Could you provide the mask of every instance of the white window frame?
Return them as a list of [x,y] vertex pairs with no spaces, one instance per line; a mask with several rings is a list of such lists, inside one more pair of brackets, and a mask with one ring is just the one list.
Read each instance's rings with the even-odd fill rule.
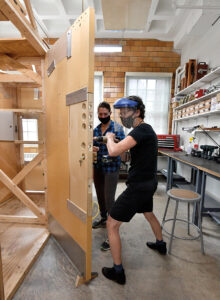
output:
[[[26,120],[36,120],[37,130],[37,137],[36,141],[39,141],[38,126],[39,126],[38,121],[38,119],[36,118],[23,117],[22,120],[22,135],[24,140],[27,141],[34,141],[30,139],[25,139],[24,137],[24,133],[25,131],[23,127],[23,121]],[[38,148],[38,144],[24,144],[24,147],[33,147]]]
[[[171,94],[172,78],[173,74],[172,73],[162,72],[126,72],[125,75],[125,79],[124,94],[125,96],[129,96],[127,94],[127,81],[128,77],[139,77],[145,79],[157,79],[155,80],[162,78],[160,79],[166,78],[170,78],[170,96]],[[169,132],[169,100],[168,103],[168,109],[167,122],[167,126]],[[167,133],[168,135],[168,132]]]
[[98,124],[99,123],[97,114],[97,110],[98,104],[102,102],[103,100],[104,87],[103,78],[104,80],[103,76],[103,72],[101,71],[95,71],[94,74],[94,80],[96,75],[97,76],[101,77],[101,86],[100,91],[101,95],[99,101],[100,102],[95,101],[95,96],[94,99],[94,126],[95,128]]

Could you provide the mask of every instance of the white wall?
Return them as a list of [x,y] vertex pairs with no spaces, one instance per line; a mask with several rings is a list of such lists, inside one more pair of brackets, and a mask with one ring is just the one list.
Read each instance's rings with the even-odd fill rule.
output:
[[[214,68],[220,66],[220,20],[212,27],[211,27],[207,33],[200,37],[191,37],[187,42],[183,48],[181,52],[181,65],[183,65],[190,59],[196,59],[200,62],[204,61],[208,64],[210,68]],[[181,145],[187,146],[189,142],[189,138],[193,135],[184,131],[182,131],[182,127],[189,127],[202,124],[206,127],[216,126],[220,127],[220,114],[207,117],[200,117],[193,119],[184,120],[177,123],[176,133],[181,135]],[[219,191],[220,182],[208,177],[207,182],[207,192],[220,202]],[[214,145],[212,141],[202,133],[196,133],[195,137],[197,138],[196,141],[199,145],[205,144]],[[179,164],[178,167],[178,173],[182,174],[186,179],[190,180],[190,168]],[[215,140],[220,144],[220,132],[216,133],[210,133]],[[212,83],[220,82],[220,75],[219,78]]]
[[213,68],[217,66],[220,66],[220,19],[216,24],[209,29],[203,36],[198,37],[190,37],[190,38],[181,51],[181,63],[182,65],[186,63],[189,59],[194,59],[194,58],[201,62],[204,61],[208,63],[209,67]]

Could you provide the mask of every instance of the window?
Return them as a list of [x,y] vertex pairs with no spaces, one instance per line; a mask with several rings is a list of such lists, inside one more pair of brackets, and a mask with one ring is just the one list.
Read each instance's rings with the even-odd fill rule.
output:
[[103,101],[103,86],[102,81],[103,79],[102,72],[95,72],[94,81],[94,127],[95,127],[100,123],[98,119],[97,112],[97,106],[98,108],[99,103]]
[[145,105],[145,121],[151,125],[157,134],[168,134],[168,127],[169,105],[171,84],[171,78],[172,74],[168,73],[161,73],[157,74],[153,73],[147,74],[149,73],[126,73],[126,96],[136,95],[142,98]]
[[[23,136],[23,140],[26,141],[38,141],[38,120],[36,119],[22,119]],[[36,144],[32,144],[31,147],[38,147],[38,145]],[[24,147],[30,147],[30,144],[24,144]]]

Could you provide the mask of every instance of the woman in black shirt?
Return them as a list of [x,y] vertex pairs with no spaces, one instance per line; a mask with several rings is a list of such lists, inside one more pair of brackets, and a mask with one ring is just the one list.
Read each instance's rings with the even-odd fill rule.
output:
[[157,178],[156,174],[157,168],[157,137],[152,127],[148,124],[144,123],[145,107],[141,99],[136,96],[131,96],[127,98],[122,98],[115,102],[114,108],[119,109],[121,122],[125,127],[129,128],[133,127],[133,129],[124,140],[118,143],[114,143],[114,134],[110,133],[106,133],[108,151],[110,156],[117,156],[130,149],[131,157],[131,165],[129,170],[126,189],[118,198],[112,208],[107,222],[108,234],[114,265],[112,268],[103,267],[102,272],[104,276],[120,284],[125,284],[126,280],[121,257],[121,244],[119,232],[120,225],[124,222],[129,222],[136,213],[143,213],[145,217],[150,224],[156,238],[156,242],[146,242],[147,246],[158,251],[161,254],[167,254],[166,244],[163,240],[161,227],[156,217],[153,212],[153,196],[157,186]]

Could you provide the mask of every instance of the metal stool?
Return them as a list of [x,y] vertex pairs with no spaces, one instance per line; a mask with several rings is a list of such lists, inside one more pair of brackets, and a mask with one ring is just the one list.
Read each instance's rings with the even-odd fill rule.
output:
[[[168,197],[168,198],[163,218],[162,225],[163,230],[170,235],[170,241],[169,246],[168,253],[171,253],[172,244],[173,240],[173,237],[180,239],[187,240],[194,240],[200,238],[201,242],[201,251],[204,255],[203,233],[202,235],[202,231],[201,216],[200,206],[201,196],[197,193],[189,190],[181,189],[171,189],[167,191]],[[176,220],[187,223],[188,229],[188,235],[190,235],[190,225],[194,226],[198,231],[199,232],[198,236],[194,237],[179,237],[174,235],[174,231],[176,222]],[[177,213],[179,202],[182,202],[187,203],[188,208],[187,211],[187,220],[177,218]],[[197,226],[191,222],[190,221],[190,203],[194,204],[197,208],[198,214],[198,226]],[[176,204],[174,213],[174,217],[166,220],[166,216],[170,200],[170,199],[175,200]],[[169,221],[173,221],[171,233],[167,231],[163,228],[165,223]]]

